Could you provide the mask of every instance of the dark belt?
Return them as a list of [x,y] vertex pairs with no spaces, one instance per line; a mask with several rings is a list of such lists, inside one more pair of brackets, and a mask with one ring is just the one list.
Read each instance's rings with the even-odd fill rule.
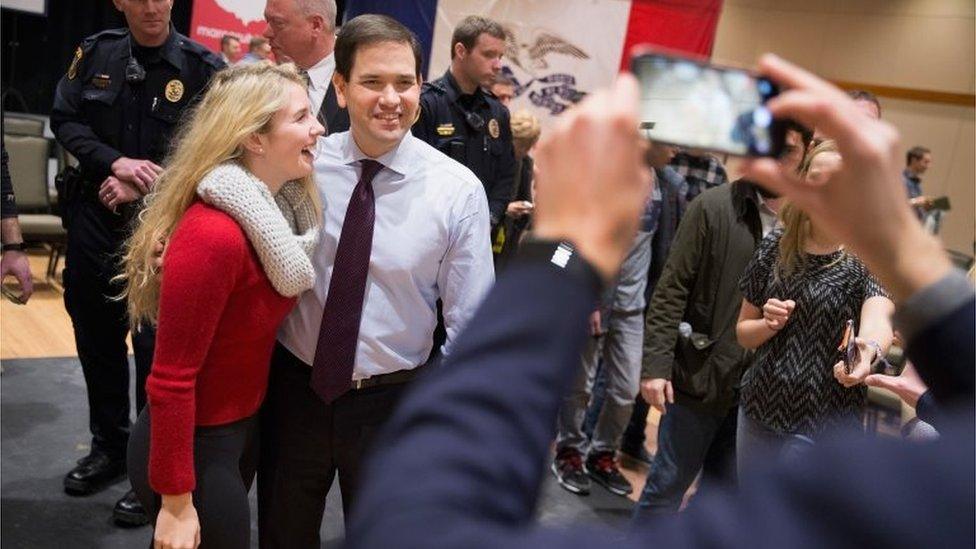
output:
[[414,369],[402,370],[386,374],[383,374],[357,380],[351,381],[351,389],[356,390],[379,386],[406,383],[419,375],[423,365]]

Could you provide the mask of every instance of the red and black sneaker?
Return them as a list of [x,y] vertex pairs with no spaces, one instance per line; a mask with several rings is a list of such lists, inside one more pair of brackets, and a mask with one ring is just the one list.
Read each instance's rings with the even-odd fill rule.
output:
[[589,494],[590,486],[590,481],[584,470],[582,454],[576,448],[567,447],[558,450],[555,458],[551,466],[552,472],[561,486],[568,491],[580,495],[585,495]]
[[609,491],[617,495],[626,496],[632,492],[633,488],[627,480],[620,472],[614,458],[614,453],[610,451],[593,452],[587,457],[585,465],[586,471],[591,478],[603,486]]

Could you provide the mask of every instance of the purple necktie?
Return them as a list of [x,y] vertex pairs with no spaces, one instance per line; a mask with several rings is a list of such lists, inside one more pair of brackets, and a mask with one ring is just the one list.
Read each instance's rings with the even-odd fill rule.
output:
[[342,227],[324,310],[313,365],[311,384],[314,391],[329,405],[351,388],[371,250],[375,215],[375,202],[372,179],[384,166],[372,159],[363,159],[361,175],[348,204]]

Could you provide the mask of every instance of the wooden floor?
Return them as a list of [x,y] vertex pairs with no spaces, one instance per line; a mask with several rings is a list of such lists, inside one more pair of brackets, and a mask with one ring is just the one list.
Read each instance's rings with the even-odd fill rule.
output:
[[[34,283],[34,292],[27,305],[17,305],[6,299],[0,300],[0,359],[55,357],[77,356],[70,319],[64,308],[63,296],[59,287],[45,281],[45,273],[48,260],[47,254],[42,250],[29,252]],[[19,286],[9,275],[4,282],[7,287],[19,294]]]

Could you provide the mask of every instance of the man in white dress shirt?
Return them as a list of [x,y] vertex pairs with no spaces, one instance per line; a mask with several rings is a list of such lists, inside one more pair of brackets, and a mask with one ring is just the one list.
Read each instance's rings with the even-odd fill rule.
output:
[[299,69],[306,72],[309,82],[309,95],[312,111],[325,128],[325,135],[349,130],[349,118],[345,109],[338,107],[334,89],[331,84],[335,66],[334,51],[335,39],[336,4],[334,0],[267,0],[264,15],[268,25],[264,33],[278,62],[293,61]]
[[304,294],[281,328],[271,367],[271,377],[263,414],[262,463],[258,473],[261,547],[319,547],[319,531],[329,488],[337,472],[346,513],[351,508],[365,451],[431,350],[438,298],[442,301],[447,334],[446,352],[493,282],[487,197],[480,182],[470,170],[415,137],[408,131],[417,114],[421,80],[420,46],[410,31],[389,17],[365,14],[343,25],[335,47],[337,100],[350,114],[351,130],[324,138],[315,162],[316,176],[324,205],[324,223],[313,261],[319,274],[315,287]]

